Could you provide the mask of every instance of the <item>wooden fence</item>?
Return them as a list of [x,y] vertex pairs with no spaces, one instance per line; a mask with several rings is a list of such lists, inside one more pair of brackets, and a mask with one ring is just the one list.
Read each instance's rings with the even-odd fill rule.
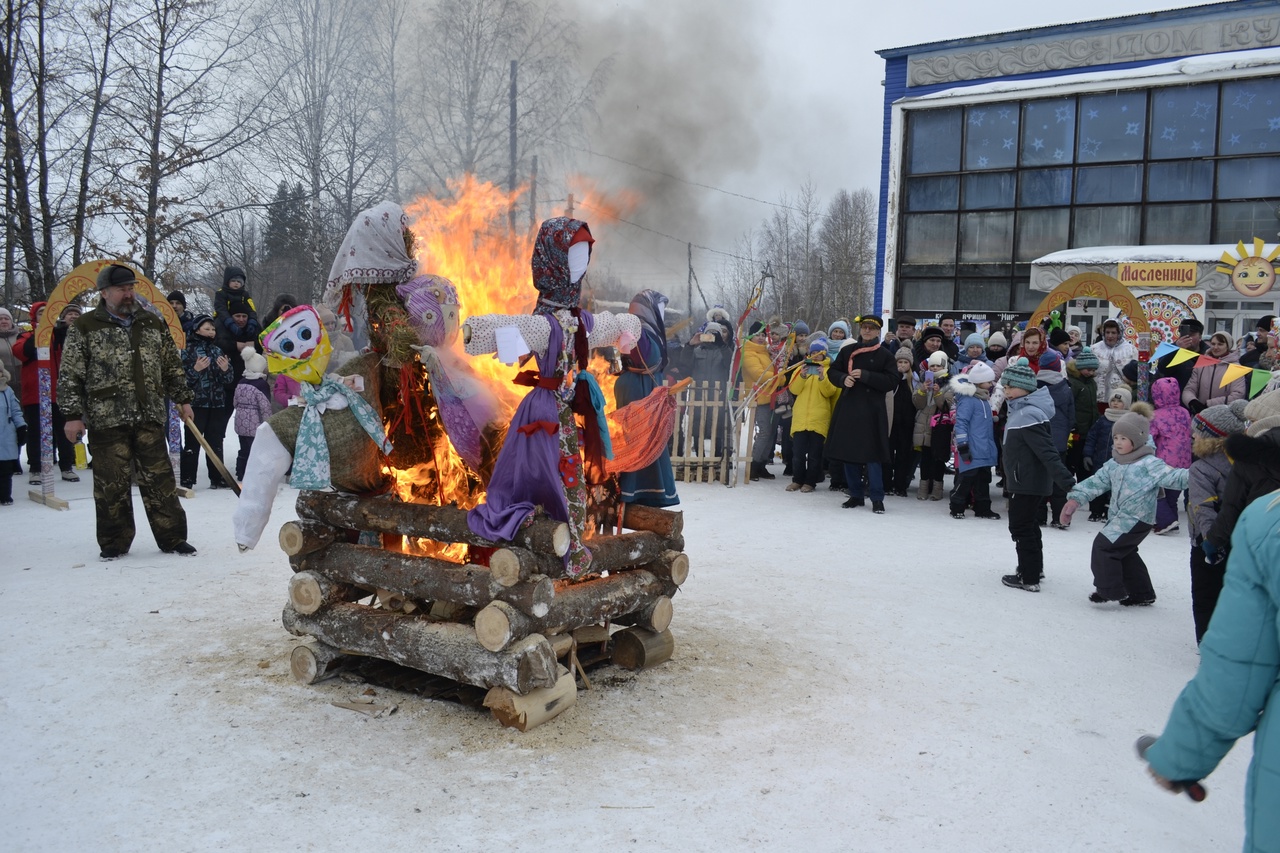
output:
[[[670,454],[675,479],[679,482],[719,482],[731,485],[749,482],[751,438],[754,432],[755,407],[750,407],[738,429],[733,429],[725,396],[726,386],[722,383],[703,381],[693,383],[679,393],[676,426],[672,436]],[[741,399],[746,392],[745,386],[736,387],[737,399]]]

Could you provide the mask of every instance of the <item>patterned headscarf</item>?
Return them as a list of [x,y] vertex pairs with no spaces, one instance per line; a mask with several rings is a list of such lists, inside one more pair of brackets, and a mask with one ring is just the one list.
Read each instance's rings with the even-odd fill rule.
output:
[[397,286],[396,291],[404,302],[410,323],[417,332],[421,342],[429,346],[438,347],[451,343],[458,335],[460,306],[457,290],[451,281],[441,276],[425,274]]
[[[664,371],[668,363],[668,357],[663,309],[669,301],[667,296],[651,289],[647,289],[638,293],[632,300],[628,309],[630,313],[638,317],[643,328],[654,335],[661,350],[661,360],[657,368],[660,371]],[[631,358],[640,354],[634,351],[621,357],[624,365],[629,365]]]
[[[533,282],[540,295],[533,314],[550,314],[559,309],[575,309],[579,307],[581,288],[581,280],[571,283],[568,260],[568,250],[573,243],[583,241],[594,243],[586,222],[566,217],[557,217],[544,221],[541,225],[536,239],[531,261]],[[584,235],[579,237],[580,230]]]
[[409,224],[407,216],[399,205],[392,202],[384,202],[360,213],[350,226],[331,268],[325,289],[324,300],[336,313],[343,314],[340,308],[346,288],[352,284],[399,284],[412,278],[417,268],[417,261],[408,256],[405,246],[404,232]]

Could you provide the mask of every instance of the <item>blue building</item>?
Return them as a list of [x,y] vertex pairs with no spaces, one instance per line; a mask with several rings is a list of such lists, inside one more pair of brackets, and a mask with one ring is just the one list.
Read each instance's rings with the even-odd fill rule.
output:
[[[997,323],[1027,317],[1045,294],[1030,287],[1032,261],[1061,250],[1100,246],[1248,244],[1257,236],[1273,244],[1280,232],[1280,5],[1274,0],[1240,1],[879,50],[886,63],[876,291],[878,309],[932,318],[945,311]],[[1277,288],[1262,299],[1210,302],[1208,315],[1221,314],[1217,327],[1246,331],[1249,317],[1276,312]]]

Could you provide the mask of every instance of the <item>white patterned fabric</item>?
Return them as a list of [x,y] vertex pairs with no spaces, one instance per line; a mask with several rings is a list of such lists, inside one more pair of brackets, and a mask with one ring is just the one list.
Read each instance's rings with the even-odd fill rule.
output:
[[337,254],[329,274],[324,295],[325,303],[337,313],[340,305],[343,291],[348,285],[380,283],[399,284],[411,280],[417,269],[417,261],[409,257],[405,248],[403,232],[408,228],[408,219],[401,207],[393,202],[384,202],[359,214],[351,225]]

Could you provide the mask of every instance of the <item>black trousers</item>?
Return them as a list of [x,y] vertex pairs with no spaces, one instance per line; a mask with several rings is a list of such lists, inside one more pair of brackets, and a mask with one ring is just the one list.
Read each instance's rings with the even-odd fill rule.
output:
[[791,435],[792,421],[791,415],[786,417],[778,419],[781,434],[780,439],[782,458],[784,461],[784,466],[791,466],[794,454],[793,441],[793,436]]
[[[193,407],[193,421],[197,428],[220,459],[223,457],[223,441],[229,414],[226,408]],[[189,427],[184,426],[185,440],[181,455],[180,474],[181,481],[185,484],[192,484],[196,483],[201,446]],[[211,459],[206,459],[207,469],[211,485],[225,485],[224,479]]]
[[243,481],[245,471],[254,440],[254,436],[238,436],[239,442],[239,451],[236,462],[235,471],[235,475],[238,481]]
[[1208,564],[1204,554],[1198,544],[1192,544],[1190,562],[1192,605],[1197,645],[1199,644],[1208,628],[1224,583],[1226,562],[1215,565]]
[[896,492],[906,492],[914,477],[918,454],[913,445],[912,426],[908,424],[903,428],[897,428],[890,434],[890,461],[887,487]]
[[[52,434],[54,454],[57,466],[62,472],[72,471],[75,457],[73,444],[65,437],[65,419],[59,406],[55,401],[52,405]],[[27,461],[28,470],[33,474],[40,474],[42,467],[39,404],[22,406],[24,418],[28,424]]]
[[956,475],[953,488],[950,494],[950,508],[952,512],[963,512],[968,505],[972,495],[974,509],[979,513],[989,513],[991,509],[990,487],[992,476],[990,467],[977,467]]
[[935,481],[942,482],[946,475],[946,469],[945,462],[934,457],[931,447],[926,447],[921,450],[920,465],[920,481]]
[[1154,600],[1155,595],[1147,568],[1138,551],[1138,547],[1151,531],[1152,526],[1141,521],[1129,531],[1112,542],[1100,533],[1095,537],[1091,559],[1096,591],[1106,600],[1121,600],[1127,598],[1142,600]]
[[802,430],[791,436],[792,452],[790,463],[792,470],[792,480],[795,484],[816,486],[823,481],[823,452],[826,438],[816,431]]
[[1041,532],[1038,520],[1038,514],[1043,506],[1045,497],[1041,495],[1012,494],[1008,501],[1008,524],[1011,537],[1015,544],[1018,561],[1016,573],[1027,583],[1038,583],[1043,573],[1043,549]]

